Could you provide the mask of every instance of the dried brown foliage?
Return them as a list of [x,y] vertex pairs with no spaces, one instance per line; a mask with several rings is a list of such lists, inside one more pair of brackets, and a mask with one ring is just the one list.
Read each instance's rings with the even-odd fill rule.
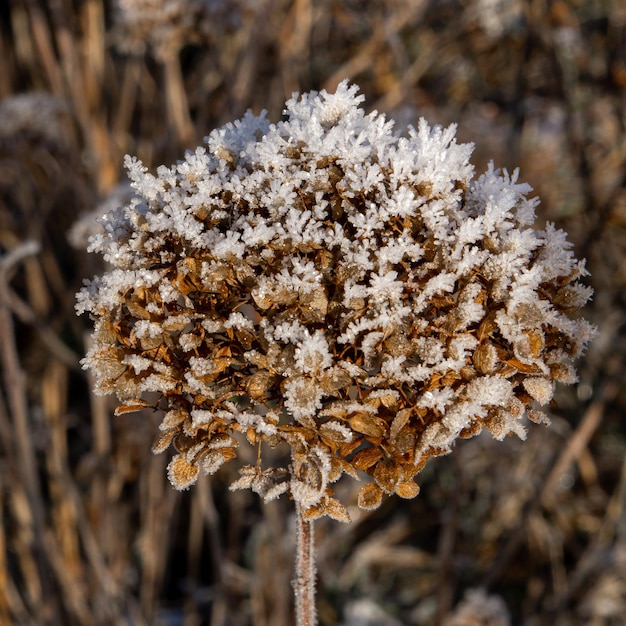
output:
[[[196,145],[207,131],[252,109],[268,108],[274,120],[291,91],[334,86],[347,75],[359,84],[373,106],[411,122],[423,113],[431,122],[459,122],[460,139],[477,142],[477,158],[511,168],[517,165],[543,201],[541,214],[569,231],[579,256],[588,258],[595,294],[591,316],[601,331],[580,372],[579,394],[557,392],[551,427],[533,430],[522,447],[514,439],[496,444],[483,436],[429,465],[422,474],[423,492],[416,500],[387,502],[372,514],[350,509],[354,523],[333,534],[319,527],[320,615],[323,624],[337,624],[364,613],[349,609],[361,597],[404,624],[436,624],[461,612],[465,590],[481,585],[504,600],[513,622],[527,626],[621,624],[624,616],[624,391],[625,352],[624,327],[626,193],[624,185],[625,16],[622,2],[508,2],[516,19],[495,21],[485,2],[275,2],[267,12],[244,12],[237,28],[207,43],[194,42],[181,50],[181,83],[171,74],[166,88],[163,59],[125,56],[109,45],[112,8],[106,1],[13,1],[0,9],[1,98],[27,91],[45,91],[69,104],[71,153],[22,131],[10,140],[3,133],[0,167],[0,243],[3,259],[29,237],[42,244],[39,256],[19,256],[5,276],[9,289],[1,331],[3,387],[0,396],[1,515],[0,538],[0,622],[10,624],[66,624],[165,623],[184,614],[190,623],[289,624],[290,531],[280,500],[261,509],[246,491],[220,496],[229,480],[217,477],[216,504],[206,483],[182,499],[163,479],[166,458],[148,452],[155,427],[150,411],[113,418],[113,406],[89,395],[78,366],[84,326],[75,320],[71,305],[81,277],[102,270],[66,246],[63,232],[73,216],[92,208],[94,188],[104,196],[119,179],[123,153],[138,153],[149,165],[176,160],[182,147]],[[356,498],[348,485],[338,484],[342,501]]]

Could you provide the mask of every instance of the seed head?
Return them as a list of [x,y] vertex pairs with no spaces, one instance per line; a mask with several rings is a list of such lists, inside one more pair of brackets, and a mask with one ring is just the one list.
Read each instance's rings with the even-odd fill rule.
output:
[[[159,453],[173,443],[177,452],[169,466],[169,476],[176,489],[189,488],[200,472],[213,473],[246,441],[259,447],[259,464],[244,467],[232,488],[250,488],[268,501],[288,492],[310,519],[323,515],[348,520],[347,510],[333,496],[333,484],[342,474],[371,476],[357,498],[361,508],[376,509],[385,493],[412,499],[420,491],[413,479],[429,458],[449,452],[457,438],[473,436],[486,427],[499,440],[512,433],[524,438],[526,409],[534,422],[546,421],[536,405],[550,402],[555,382],[572,383],[576,379],[572,363],[595,333],[587,321],[568,317],[587,302],[592,291],[578,281],[586,269],[574,257],[565,234],[550,224],[542,231],[534,227],[536,200],[528,198],[530,187],[491,167],[476,180],[469,159],[472,147],[455,143],[455,127],[431,128],[423,119],[403,137],[392,134],[392,123],[376,112],[365,115],[356,87],[343,82],[335,94],[311,92],[287,101],[284,121],[275,124],[250,114],[209,134],[203,146],[172,167],[159,167],[155,177],[138,161],[127,156],[126,164],[137,198],[102,218],[105,233],[92,236],[90,248],[104,255],[112,269],[88,284],[78,295],[78,312],[89,311],[95,322],[94,343],[82,365],[95,373],[98,393],[115,393],[123,403],[118,414],[150,405],[163,411],[162,430],[153,447]],[[288,467],[263,467],[263,446],[288,445],[292,457]]]

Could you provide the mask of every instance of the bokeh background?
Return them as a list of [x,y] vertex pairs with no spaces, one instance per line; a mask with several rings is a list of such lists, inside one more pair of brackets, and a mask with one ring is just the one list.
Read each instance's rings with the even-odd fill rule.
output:
[[[151,168],[176,161],[215,127],[242,116],[250,108],[276,121],[291,92],[334,88],[345,77],[359,84],[368,110],[377,109],[396,119],[398,131],[424,116],[433,124],[458,123],[458,139],[475,143],[474,162],[479,174],[489,163],[519,172],[541,198],[540,222],[552,221],[567,231],[579,257],[587,257],[595,296],[585,315],[598,325],[599,335],[579,366],[580,384],[558,392],[549,429],[531,424],[528,441],[495,442],[486,435],[460,443],[451,455],[431,461],[420,476],[421,494],[413,501],[387,500],[375,513],[351,509],[353,524],[317,523],[319,613],[321,626],[508,626],[623,626],[626,614],[626,391],[625,387],[626,187],[626,3],[618,0],[4,0],[0,10],[0,625],[290,626],[294,516],[288,500],[261,506],[255,494],[226,489],[237,473],[234,461],[186,493],[174,492],[164,475],[168,456],[149,453],[159,417],[147,412],[114,417],[115,400],[94,397],[79,361],[89,340],[89,320],[74,316],[74,295],[84,279],[104,270],[101,260],[85,253],[87,235],[95,229],[94,213],[124,202],[129,193],[121,165],[124,153],[136,154]],[[354,502],[356,485],[345,483],[342,500]]]

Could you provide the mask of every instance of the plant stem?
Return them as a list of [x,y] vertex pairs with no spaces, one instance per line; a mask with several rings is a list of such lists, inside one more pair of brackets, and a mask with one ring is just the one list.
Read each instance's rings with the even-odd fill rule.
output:
[[315,602],[315,580],[316,572],[315,563],[314,526],[313,521],[303,519],[300,506],[296,504],[296,552],[295,577],[293,581],[295,600],[296,626],[317,626],[317,616]]

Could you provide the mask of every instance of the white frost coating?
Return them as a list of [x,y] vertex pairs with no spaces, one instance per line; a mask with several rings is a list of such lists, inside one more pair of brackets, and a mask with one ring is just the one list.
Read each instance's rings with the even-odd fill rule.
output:
[[408,497],[418,491],[412,480],[423,459],[449,451],[458,436],[470,436],[487,427],[498,440],[510,434],[526,435],[521,417],[532,404],[550,402],[555,382],[572,383],[577,379],[572,364],[595,334],[592,325],[569,315],[588,301],[592,291],[578,280],[587,274],[563,232],[550,223],[543,229],[535,224],[536,199],[527,197],[532,188],[492,165],[477,179],[469,159],[473,146],[455,142],[455,127],[432,127],[423,119],[401,136],[383,114],[365,113],[357,87],[344,80],[333,94],[323,91],[293,96],[285,105],[284,118],[275,124],[251,113],[210,133],[204,146],[186,154],[180,162],[152,173],[135,157],[124,160],[136,198],[101,217],[102,230],[88,244],[113,266],[87,284],[78,296],[77,311],[90,313],[95,320],[94,344],[81,364],[95,373],[97,393],[115,393],[128,405],[149,391],[157,409],[183,418],[168,419],[164,432],[184,435],[175,439],[179,451],[168,470],[178,489],[193,483],[199,469],[210,472],[236,455],[233,434],[263,448],[282,442],[292,449],[292,469],[247,467],[238,483],[271,500],[287,490],[302,507],[345,517],[331,500],[331,485],[342,472],[366,471],[373,479],[362,498],[366,508],[378,501],[372,488]]
[[331,366],[333,361],[332,356],[329,351],[328,343],[324,335],[321,331],[317,331],[311,336],[307,334],[299,344],[295,352],[295,362],[296,366],[302,373],[316,375]]

